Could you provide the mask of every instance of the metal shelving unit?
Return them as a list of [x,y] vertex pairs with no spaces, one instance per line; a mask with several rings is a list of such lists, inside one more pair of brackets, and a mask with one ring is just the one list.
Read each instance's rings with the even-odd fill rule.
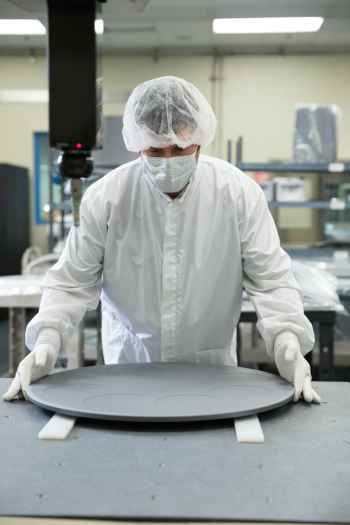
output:
[[[322,163],[295,163],[287,162],[253,163],[243,162],[242,155],[243,139],[241,136],[236,143],[236,166],[243,171],[257,172],[261,171],[275,173],[319,173],[325,182],[327,175],[331,175],[335,178],[346,174],[350,174],[350,163],[346,163],[336,162],[328,164]],[[350,209],[350,202],[349,198],[339,198],[335,198],[321,200],[321,199],[293,202],[289,201],[268,201],[269,208],[311,208],[321,210],[341,211]],[[228,161],[231,162],[231,156],[232,144],[230,140],[228,146]],[[324,214],[322,214],[322,222],[324,219]],[[340,184],[335,181],[334,184]]]
[[[242,151],[243,139],[241,136],[236,143],[236,166],[243,171],[261,171],[285,173],[291,172],[300,173],[310,172],[319,173],[350,173],[350,163],[332,163],[328,164],[320,163],[277,163],[244,163],[242,160]],[[229,158],[230,156],[230,147],[229,145]]]
[[[328,164],[320,163],[284,163],[246,163],[242,161],[242,154],[243,138],[239,137],[236,146],[236,166],[243,171],[252,171],[257,172],[261,171],[279,173],[308,173],[341,174],[350,174],[350,163],[332,163]],[[269,208],[289,207],[302,208],[311,208],[329,210],[339,210],[350,209],[350,201],[343,199],[335,198],[330,200],[314,200],[293,202],[291,201],[268,201]],[[228,152],[229,162],[231,162],[231,141],[229,141]]]
[[324,209],[331,210],[337,210],[350,209],[350,202],[346,201],[343,199],[333,199],[330,201],[324,200],[316,201],[311,200],[309,201],[282,201],[268,201],[268,206],[271,208],[285,207],[306,208]]

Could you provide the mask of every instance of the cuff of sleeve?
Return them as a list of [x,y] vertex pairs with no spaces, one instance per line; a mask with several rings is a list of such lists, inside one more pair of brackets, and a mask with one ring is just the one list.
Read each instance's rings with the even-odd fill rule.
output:
[[50,344],[54,347],[57,359],[57,357],[61,348],[61,343],[62,343],[60,334],[55,328],[49,327],[44,327],[39,330],[35,345],[35,347],[40,344]]
[[276,351],[280,345],[282,343],[288,340],[290,340],[296,342],[297,342],[299,346],[300,344],[298,337],[295,332],[294,332],[290,330],[283,330],[276,335],[274,342],[274,353],[276,356]]

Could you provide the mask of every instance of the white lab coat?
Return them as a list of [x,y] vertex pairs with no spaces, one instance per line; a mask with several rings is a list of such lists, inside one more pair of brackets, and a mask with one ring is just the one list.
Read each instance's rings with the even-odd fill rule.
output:
[[44,290],[39,312],[28,325],[26,337],[27,346],[33,350],[39,329],[50,325],[61,333],[63,350],[86,311],[97,307],[102,287],[102,338],[105,364],[156,361],[179,361],[237,365],[235,331],[241,310],[243,284],[259,317],[258,328],[265,341],[268,354],[273,357],[273,344],[276,334],[289,329],[298,335],[303,355],[313,348],[314,340],[312,326],[304,315],[300,289],[291,272],[291,258],[281,249],[275,225],[260,187],[240,170],[224,161],[200,154],[196,172],[184,192],[175,201],[159,191],[144,174],[140,159],[119,167],[91,186],[84,196],[81,207],[81,226],[71,229],[66,246],[58,262],[47,273],[43,282]]

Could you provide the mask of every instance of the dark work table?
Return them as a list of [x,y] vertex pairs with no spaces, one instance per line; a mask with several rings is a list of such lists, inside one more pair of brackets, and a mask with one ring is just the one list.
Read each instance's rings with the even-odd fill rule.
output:
[[[331,381],[334,376],[334,327],[336,320],[337,310],[329,308],[305,308],[304,311],[305,315],[311,323],[315,322],[319,323],[320,352],[319,359],[319,381]],[[257,315],[251,303],[246,304],[243,301],[243,308],[240,317],[239,322],[246,322],[257,323]],[[312,351],[305,356],[311,366],[312,364]]]
[[[324,523],[348,523],[350,519],[350,383],[313,382],[313,386],[322,398],[322,405],[309,405],[302,401],[259,415],[265,438],[265,444],[242,444],[236,442],[233,420],[188,423],[160,424],[128,423],[79,419],[66,441],[40,441],[37,435],[53,414],[23,400],[16,400],[11,403],[0,401],[0,441],[1,445],[0,478],[0,516],[29,516],[53,518],[85,518],[127,520],[216,521],[225,520],[232,521]],[[0,395],[4,393],[11,383],[11,379],[0,379]]]

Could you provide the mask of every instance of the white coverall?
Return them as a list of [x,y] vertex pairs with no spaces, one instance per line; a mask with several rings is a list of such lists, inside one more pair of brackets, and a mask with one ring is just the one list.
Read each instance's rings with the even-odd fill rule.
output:
[[102,286],[102,338],[105,364],[156,361],[178,361],[237,365],[235,329],[240,316],[243,284],[258,314],[258,328],[265,341],[269,356],[274,357],[273,345],[276,334],[284,330],[292,330],[298,337],[303,355],[312,349],[314,342],[312,326],[303,313],[300,288],[292,274],[290,257],[280,248],[279,238],[262,190],[256,183],[238,169],[224,161],[200,154],[195,175],[180,196],[173,200],[158,190],[144,174],[141,159],[119,167],[91,186],[84,196],[81,207],[81,227],[71,229],[65,249],[58,262],[47,273],[43,282],[44,291],[39,312],[27,327],[26,342],[30,349],[34,348],[38,331],[43,327],[54,327],[60,332],[63,350],[86,311],[97,308]]

